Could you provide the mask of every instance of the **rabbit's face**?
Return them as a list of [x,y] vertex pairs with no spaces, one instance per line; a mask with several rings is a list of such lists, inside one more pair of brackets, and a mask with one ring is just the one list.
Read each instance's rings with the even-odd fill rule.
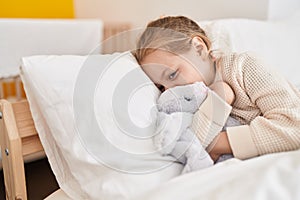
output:
[[196,83],[183,86],[179,86],[172,88],[169,89],[163,92],[159,98],[157,103],[158,105],[158,110],[169,114],[175,112],[184,112],[195,113],[203,101],[206,97],[208,88],[201,82],[196,82]]

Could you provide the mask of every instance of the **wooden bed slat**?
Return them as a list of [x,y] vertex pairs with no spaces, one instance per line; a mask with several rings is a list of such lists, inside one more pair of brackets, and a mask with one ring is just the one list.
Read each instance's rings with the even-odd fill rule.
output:
[[26,126],[22,127],[18,126],[18,123],[17,125],[19,129],[19,131],[20,137],[24,138],[26,137],[30,137],[36,135],[37,135],[36,129],[35,128],[33,124],[31,125],[30,123],[30,126]]
[[19,134],[21,138],[35,136],[33,135],[37,135],[37,134],[32,117],[30,110],[29,105],[27,101],[22,101],[14,103],[12,105],[14,112],[16,123],[18,128]]
[[[15,114],[16,113],[21,113],[28,112],[30,110],[29,105],[27,101],[18,101],[20,102],[16,102],[12,104],[12,106]],[[31,115],[30,112],[29,114]]]
[[27,137],[23,138],[22,141],[23,149],[22,147],[23,156],[26,156],[34,153],[39,152],[44,150],[39,138],[38,135],[33,135],[35,136]]

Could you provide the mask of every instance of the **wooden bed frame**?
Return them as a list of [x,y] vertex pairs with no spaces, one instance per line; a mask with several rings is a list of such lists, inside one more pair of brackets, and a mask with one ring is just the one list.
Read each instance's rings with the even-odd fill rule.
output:
[[27,100],[22,101],[13,103],[6,100],[0,100],[0,143],[1,147],[3,168],[5,187],[6,195],[6,199],[11,200],[26,200],[27,198],[25,175],[24,166],[24,158],[33,154],[39,153],[43,152],[43,148],[41,144],[36,130],[34,124]]

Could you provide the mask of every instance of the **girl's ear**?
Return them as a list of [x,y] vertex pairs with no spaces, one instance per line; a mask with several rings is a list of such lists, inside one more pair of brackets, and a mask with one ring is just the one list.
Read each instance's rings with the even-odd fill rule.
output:
[[203,40],[199,37],[196,36],[192,38],[192,45],[194,49],[198,52],[200,56],[204,59],[207,57],[207,53],[208,51],[206,45]]

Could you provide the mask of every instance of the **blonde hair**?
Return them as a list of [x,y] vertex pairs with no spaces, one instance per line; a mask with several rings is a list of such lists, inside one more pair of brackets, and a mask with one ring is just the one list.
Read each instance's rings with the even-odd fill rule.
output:
[[137,48],[133,53],[139,63],[148,55],[158,49],[160,49],[179,54],[188,51],[191,47],[191,42],[194,37],[200,37],[203,41],[207,47],[209,54],[210,58],[212,58],[211,41],[207,36],[205,32],[197,23],[190,19],[184,16],[168,16],[156,20],[149,23],[137,42]]

